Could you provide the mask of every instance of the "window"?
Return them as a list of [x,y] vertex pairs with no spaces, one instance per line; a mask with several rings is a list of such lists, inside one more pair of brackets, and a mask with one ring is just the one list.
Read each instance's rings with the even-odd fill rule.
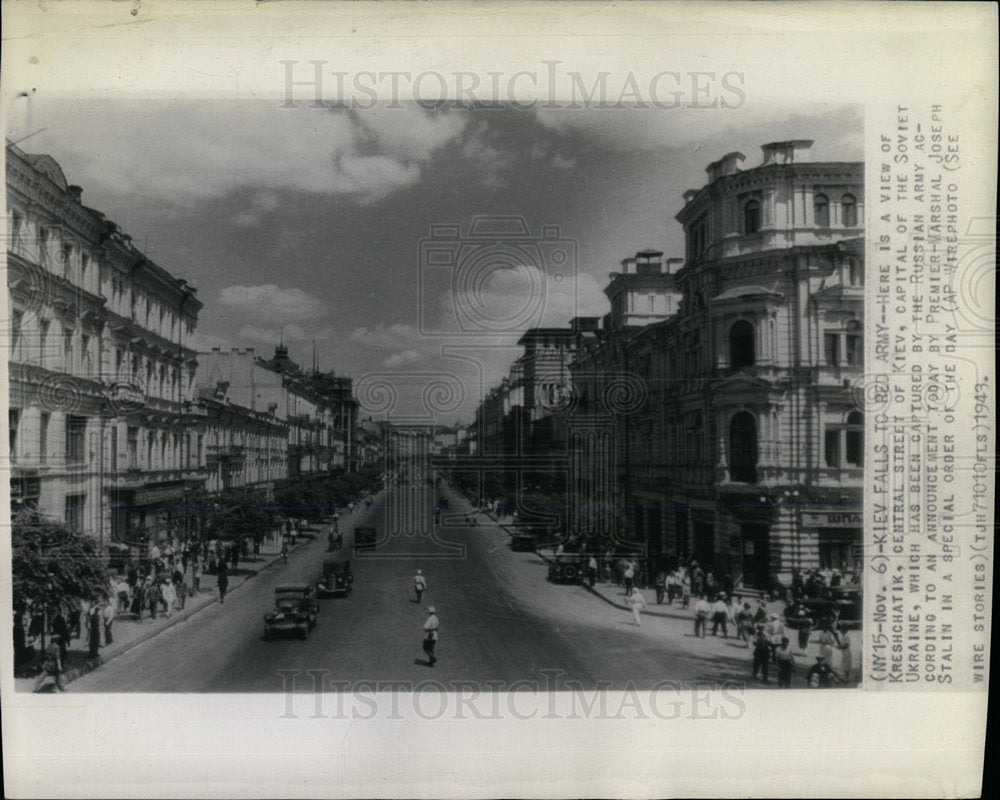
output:
[[146,470],[152,470],[154,466],[153,462],[154,450],[154,435],[149,431],[147,434]]
[[40,413],[40,423],[39,456],[42,463],[47,456],[49,428],[50,424],[51,414],[47,412]]
[[72,342],[73,332],[66,330],[63,333],[64,346],[63,344],[64,356],[64,368],[67,373],[71,373],[74,371],[73,344]]
[[825,363],[831,366],[835,366],[839,365],[839,344],[840,336],[836,333],[825,333],[824,338]]
[[841,219],[843,227],[857,227],[857,210],[856,201],[853,195],[845,194],[841,200]]
[[71,281],[73,277],[72,271],[73,261],[73,246],[68,244],[63,244],[60,249],[60,254],[59,256],[63,277]]
[[814,222],[816,227],[826,228],[830,226],[829,207],[829,202],[827,197],[821,193],[814,196]]
[[17,211],[13,211],[11,218],[11,249],[16,252],[20,251],[22,227],[24,222],[24,216]]
[[847,465],[857,467],[863,467],[863,437],[864,433],[862,412],[850,412],[847,419],[845,456]]
[[14,461],[17,451],[17,442],[20,419],[20,409],[9,409],[8,413],[9,423],[9,446],[10,458]]
[[863,366],[863,336],[860,323],[855,320],[849,323],[847,331],[845,335],[846,345],[846,359],[848,364],[854,366]]
[[81,355],[82,365],[84,372],[89,372],[90,366],[90,336],[82,335],[81,338]]
[[139,468],[138,459],[138,427],[127,427],[127,469],[134,470]]
[[757,482],[757,440],[756,421],[751,413],[743,411],[734,415],[730,423],[729,436],[729,457],[730,477],[733,482],[753,483]]
[[861,263],[858,259],[852,258],[849,262],[849,284],[852,286],[859,286],[863,285],[863,271]]
[[87,282],[87,276],[90,259],[89,255],[85,253],[81,253],[81,264],[80,285],[86,290],[88,289]]
[[66,457],[68,462],[81,463],[85,461],[85,435],[87,420],[85,417],[73,416],[66,416]]
[[23,312],[18,311],[14,311],[11,318],[10,353],[11,360],[18,361],[20,360],[19,346],[23,319]]
[[47,227],[41,226],[39,229],[39,261],[42,266],[49,267],[50,257],[49,251],[50,233]]
[[51,326],[51,322],[48,320],[41,320],[39,328],[40,362],[41,365],[46,365],[47,359],[47,352],[48,336]]
[[759,232],[761,227],[761,206],[759,201],[755,200],[750,200],[744,205],[743,212],[743,234],[754,234]]
[[81,532],[83,528],[86,494],[65,495],[65,522],[70,529]]
[[840,468],[840,444],[841,432],[837,429],[827,429],[825,433],[824,453],[826,466],[832,468]]
[[755,360],[754,326],[749,321],[740,320],[732,325],[729,336],[730,354],[730,365],[733,369],[754,366]]

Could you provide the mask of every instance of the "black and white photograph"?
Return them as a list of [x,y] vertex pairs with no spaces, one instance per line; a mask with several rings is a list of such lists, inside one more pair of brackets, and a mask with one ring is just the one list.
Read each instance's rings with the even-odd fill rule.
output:
[[[171,73],[150,52],[140,94],[96,82],[91,93],[36,79],[47,53],[4,71],[7,453],[12,640],[3,700],[19,709],[101,709],[120,736],[153,724],[210,741],[222,773],[177,786],[166,767],[113,779],[108,795],[293,796],[294,777],[234,790],[241,778],[225,767],[224,704],[253,707],[230,747],[321,724],[336,761],[359,747],[335,742],[369,720],[500,722],[544,739],[544,721],[619,725],[608,751],[635,749],[629,769],[671,724],[737,719],[741,736],[776,735],[766,709],[841,708],[898,682],[913,692],[988,681],[988,608],[983,470],[992,468],[992,373],[973,335],[995,324],[981,263],[966,264],[951,245],[981,209],[950,209],[972,193],[969,144],[960,151],[947,106],[897,107],[891,128],[844,92],[757,92],[756,74],[723,57],[583,68],[542,48],[470,71],[407,54],[411,39],[361,31],[373,48],[401,49],[376,70],[367,56],[339,60],[336,45],[382,14],[324,2],[322,11],[283,17],[284,47],[248,35],[267,68],[270,92],[256,91],[213,40],[188,35]],[[509,783],[510,796],[725,796],[737,784],[697,787],[602,777],[587,751],[565,744],[584,783]],[[392,786],[332,763],[308,796],[496,796],[502,783],[406,783],[407,755],[392,768]],[[153,5],[119,3],[120,26],[157,22]],[[433,49],[433,15],[413,11],[413,39]],[[979,327],[955,340],[957,304],[974,311]],[[177,5],[148,41],[190,24]],[[965,624],[977,644],[952,657],[952,630]],[[947,430],[968,407],[969,447]],[[967,512],[954,495],[965,470],[972,497]],[[580,49],[605,37],[579,21]],[[231,72],[226,91],[196,64]],[[309,21],[330,38],[308,46]],[[372,729],[365,763],[379,763]],[[950,361],[975,374],[960,384]]]

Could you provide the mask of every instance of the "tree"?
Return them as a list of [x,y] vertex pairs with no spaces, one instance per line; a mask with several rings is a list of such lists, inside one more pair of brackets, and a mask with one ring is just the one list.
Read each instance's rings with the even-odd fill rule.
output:
[[33,609],[35,613],[48,614],[61,608],[70,613],[75,600],[90,599],[108,592],[109,576],[103,557],[92,538],[69,529],[62,522],[48,518],[33,510],[22,510],[14,519],[12,529],[12,572],[14,605]]

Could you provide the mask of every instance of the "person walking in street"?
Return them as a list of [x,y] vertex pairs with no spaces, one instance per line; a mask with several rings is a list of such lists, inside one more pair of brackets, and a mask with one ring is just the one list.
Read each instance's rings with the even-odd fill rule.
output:
[[62,674],[64,662],[61,652],[61,637],[54,635],[45,649],[41,672],[35,682],[33,691],[38,692],[45,683],[48,678],[52,678],[56,689],[60,692],[67,691],[62,682]]
[[782,639],[785,635],[785,630],[784,625],[778,614],[772,612],[770,619],[765,628],[769,641],[771,645],[772,655],[780,644]]
[[177,591],[172,579],[168,577],[164,582],[161,589],[163,602],[165,609],[165,615],[168,619],[171,618],[177,602]]
[[113,644],[112,626],[117,614],[117,603],[113,597],[108,597],[102,611],[104,630],[105,645],[109,645]]
[[177,595],[177,609],[181,611],[185,609],[188,592],[188,587],[185,575],[183,570],[175,580],[175,584]]
[[281,556],[282,562],[286,565],[288,561],[289,547],[288,538],[287,537],[282,540]]
[[762,682],[766,684],[769,682],[769,668],[771,656],[771,648],[769,640],[763,626],[758,626],[755,635],[753,651],[753,656],[752,677],[755,678],[760,674]]
[[88,639],[88,646],[89,658],[93,660],[98,657],[101,644],[101,635],[103,627],[103,621],[99,602],[96,597],[91,603],[87,613],[87,620],[86,624]]
[[790,644],[789,638],[785,635],[775,652],[775,657],[778,675],[778,688],[790,688],[792,676],[794,668],[794,659]]
[[744,602],[741,608],[737,614],[736,621],[737,629],[740,640],[744,642],[748,649],[752,646],[754,635],[754,629],[753,614],[749,602]]
[[717,636],[720,625],[722,629],[723,638],[728,638],[728,621],[729,609],[723,597],[718,595],[712,607],[712,620],[713,624],[712,635]]
[[689,575],[685,573],[681,579],[680,591],[681,593],[682,609],[687,610],[689,607],[692,594],[691,584]]
[[193,561],[192,570],[192,587],[194,595],[197,595],[200,591],[200,584],[202,573],[202,564],[200,556],[196,556]]
[[428,658],[428,666],[433,667],[437,660],[435,653],[435,647],[438,639],[439,621],[437,616],[435,607],[431,606],[428,610],[428,616],[423,627],[424,634],[423,645],[423,649]]
[[632,591],[631,600],[631,607],[634,623],[637,627],[641,626],[641,614],[646,606],[646,602],[641,590],[637,589]]
[[657,575],[655,582],[656,601],[658,605],[662,604],[666,591],[667,575],[661,570]]
[[597,578],[598,564],[596,557],[591,555],[588,561],[588,581],[591,588],[595,586]]
[[225,598],[228,588],[229,581],[228,570],[226,563],[223,559],[219,564],[217,579],[217,583],[220,603],[224,604]]
[[694,626],[695,636],[701,638],[705,638],[707,623],[711,612],[711,608],[706,598],[700,597],[696,603],[694,609],[695,616],[694,621]]
[[823,655],[816,655],[816,661],[807,672],[806,679],[807,685],[812,688],[828,688],[833,685],[834,677],[833,671]]
[[834,630],[829,622],[825,622],[822,627],[819,639],[820,647],[820,654],[824,659],[828,667],[832,668],[832,664],[834,656],[834,648],[840,648],[840,642]]
[[414,590],[416,597],[416,603],[420,604],[422,600],[422,596],[427,587],[426,580],[422,574],[421,570],[417,569],[414,579]]

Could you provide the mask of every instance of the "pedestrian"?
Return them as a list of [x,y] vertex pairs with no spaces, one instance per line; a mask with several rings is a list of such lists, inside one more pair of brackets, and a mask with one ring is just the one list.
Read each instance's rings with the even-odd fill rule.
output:
[[744,602],[737,615],[736,621],[739,638],[745,643],[748,649],[752,646],[752,642],[754,634],[753,614],[749,602]]
[[52,678],[56,689],[60,692],[67,691],[62,682],[62,676],[63,666],[65,662],[61,652],[63,645],[61,637],[54,635],[45,650],[42,665],[42,670],[35,682],[33,691],[38,692],[44,684],[48,678]]
[[224,603],[229,581],[228,570],[224,560],[219,563],[217,583],[219,594],[220,603]]
[[99,601],[96,597],[91,603],[87,613],[86,625],[88,638],[88,646],[89,658],[93,660],[97,658],[101,644],[101,635],[103,627],[103,621],[101,613]]
[[819,638],[820,648],[820,653],[829,667],[833,661],[834,651],[835,647],[840,648],[840,642],[837,636],[829,622],[824,622]]
[[716,637],[719,627],[721,626],[724,639],[728,637],[728,619],[729,609],[723,597],[718,595],[712,607],[712,620],[713,624],[712,635]]
[[416,596],[416,600],[417,604],[420,604],[422,600],[422,596],[427,587],[426,582],[421,570],[418,568],[414,577],[414,589]]
[[707,623],[711,611],[711,607],[705,598],[701,597],[696,603],[694,609],[695,616],[694,621],[694,629],[696,637],[705,638]]
[[431,606],[428,610],[428,617],[423,626],[424,635],[423,644],[423,649],[428,657],[428,666],[433,667],[437,660],[435,653],[435,647],[438,639],[439,621],[437,616],[435,607]]
[[188,592],[188,587],[184,573],[181,572],[178,580],[175,581],[177,596],[177,606],[178,610],[184,610]]
[[634,623],[637,627],[641,626],[641,613],[646,606],[646,602],[641,590],[635,589],[631,596],[631,607]]
[[113,643],[112,626],[117,614],[117,604],[112,597],[108,597],[102,612],[104,628],[105,645],[109,645]]
[[840,623],[840,629],[841,669],[841,680],[846,683],[851,682],[853,671],[853,657],[851,636],[846,623]]
[[813,620],[809,615],[808,610],[805,606],[800,604],[797,612],[798,632],[798,648],[802,655],[806,653],[813,626]]
[[657,575],[655,582],[656,601],[658,605],[663,602],[666,591],[667,575],[661,570]]
[[588,562],[588,577],[589,585],[592,589],[596,584],[598,568],[598,562],[594,555],[590,555]]
[[172,579],[168,577],[163,583],[161,591],[162,600],[165,610],[165,614],[168,619],[172,616],[177,600],[177,591]]
[[231,562],[231,566],[233,571],[237,570],[238,568],[240,557],[240,549],[237,543],[233,543],[230,548]]
[[157,614],[157,609],[161,601],[160,588],[159,583],[153,579],[152,574],[146,577],[145,586],[145,599],[150,612],[151,618],[155,621]]
[[282,546],[280,555],[283,563],[287,564],[289,552],[289,544],[287,536],[282,542]]
[[752,677],[755,678],[760,674],[763,683],[767,684],[769,681],[768,676],[771,653],[770,643],[766,634],[763,626],[757,626],[754,640]]
[[682,579],[680,589],[681,593],[682,607],[685,610],[689,608],[692,592],[690,578],[686,573]]
[[778,614],[772,613],[765,629],[771,646],[772,652],[779,646],[782,638],[785,634],[784,624],[782,623]]
[[117,611],[120,613],[128,613],[130,604],[130,596],[132,589],[132,585],[122,575],[118,580],[115,587],[115,596],[117,599]]
[[794,668],[794,658],[790,645],[790,641],[787,636],[782,638],[781,643],[775,651],[775,656],[778,675],[778,688],[790,688],[791,684],[791,680]]
[[193,561],[192,570],[192,589],[195,596],[200,592],[200,584],[202,573],[202,564],[200,556],[196,556]]
[[635,569],[634,562],[629,561],[623,572],[625,587],[625,594],[627,598],[631,598],[634,587]]
[[828,688],[832,686],[834,678],[833,670],[826,661],[824,655],[816,655],[816,661],[809,670],[806,676],[806,684],[812,688]]

